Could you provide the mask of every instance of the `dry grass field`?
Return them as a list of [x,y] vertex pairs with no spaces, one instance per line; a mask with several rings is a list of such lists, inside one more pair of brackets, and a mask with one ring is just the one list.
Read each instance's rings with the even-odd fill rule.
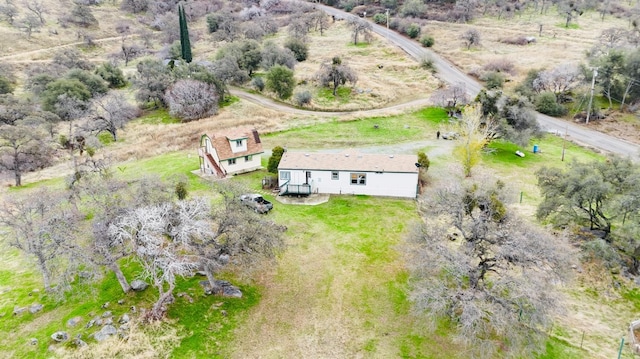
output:
[[[609,28],[628,28],[628,21],[608,16],[603,22],[597,13],[587,12],[573,21],[571,27],[565,29],[563,19],[552,10],[545,15],[527,13],[508,19],[500,19],[488,17],[475,19],[471,24],[456,24],[437,22],[430,23],[422,29],[436,38],[434,49],[468,73],[494,60],[507,60],[513,63],[517,72],[511,79],[511,85],[520,82],[530,69],[550,69],[561,64],[577,64],[586,62],[585,52],[596,43],[602,31]],[[460,36],[467,30],[472,28],[477,29],[481,36],[481,45],[467,50]],[[511,45],[500,42],[502,39],[535,36],[536,41],[528,45]],[[542,24],[542,32],[539,36],[539,29]]]

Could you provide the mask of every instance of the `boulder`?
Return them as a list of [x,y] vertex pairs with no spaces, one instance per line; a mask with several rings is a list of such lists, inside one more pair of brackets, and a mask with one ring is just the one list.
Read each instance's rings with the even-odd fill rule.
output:
[[73,344],[78,348],[87,346],[87,343],[81,339],[77,338],[73,340]]
[[83,318],[81,316],[77,316],[72,318],[67,321],[67,326],[69,327],[73,327],[77,325],[81,322]]
[[30,345],[34,346],[38,344],[38,339],[36,338],[30,338],[29,343]]
[[130,317],[126,313],[120,318],[119,323],[121,324],[125,324],[129,322],[130,321]]
[[184,292],[180,292],[182,293],[178,293],[177,296],[184,299],[190,303],[193,303],[194,301],[194,299],[188,294]]
[[31,314],[34,314],[41,311],[42,310],[44,306],[41,304],[37,303],[30,306],[29,309],[28,309]]
[[108,318],[113,316],[112,312],[110,311],[105,311],[102,315],[103,318]]
[[131,282],[131,289],[136,292],[143,291],[148,287],[148,283],[145,282],[141,280],[135,280]]
[[27,311],[27,307],[16,307],[18,306],[14,307],[13,314],[15,316],[19,315],[26,311]]
[[201,286],[205,289],[205,294],[209,295],[213,294],[216,295],[220,295],[225,297],[240,298],[242,297],[242,292],[236,287],[227,281],[221,280],[216,280],[214,288],[211,288],[208,281],[200,281]]
[[51,339],[57,342],[61,342],[65,341],[69,339],[69,336],[67,332],[63,331],[57,331],[51,335]]
[[110,325],[105,325],[102,329],[94,334],[94,338],[98,341],[102,341],[106,339],[110,336],[117,334],[117,330],[114,326]]
[[79,271],[78,273],[78,277],[82,279],[90,279],[95,275],[91,272],[87,271]]

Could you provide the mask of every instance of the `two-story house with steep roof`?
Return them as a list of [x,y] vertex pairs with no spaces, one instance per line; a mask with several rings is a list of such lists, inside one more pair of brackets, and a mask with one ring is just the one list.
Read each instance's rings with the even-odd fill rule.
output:
[[200,162],[200,169],[202,173],[207,174],[214,175],[221,178],[231,175],[253,171],[261,168],[261,156],[263,152],[262,144],[257,130],[253,129],[242,128],[240,129],[234,129],[221,133],[210,136],[205,134],[201,136],[199,152]]

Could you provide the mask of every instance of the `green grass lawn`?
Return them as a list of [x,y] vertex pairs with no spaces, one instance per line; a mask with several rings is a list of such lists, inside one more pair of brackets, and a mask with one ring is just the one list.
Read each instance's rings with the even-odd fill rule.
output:
[[[513,170],[513,167],[524,168],[538,168],[544,166],[563,166],[571,161],[588,162],[594,160],[604,160],[604,156],[574,144],[568,141],[564,141],[561,137],[549,134],[546,134],[543,138],[533,139],[528,147],[524,149],[517,145],[512,143],[498,140],[490,143],[488,150],[483,157],[483,162],[488,165],[497,167],[501,167],[507,170]],[[515,155],[517,149],[525,153],[525,157],[520,157]],[[539,153],[533,153],[533,145],[537,145],[540,151]],[[563,154],[563,146],[564,148],[564,157]]]
[[[572,161],[587,162],[595,160],[604,160],[605,156],[563,140],[562,138],[551,134],[548,134],[541,138],[531,140],[530,145],[525,149],[515,144],[499,140],[491,142],[482,158],[483,165],[491,169],[494,174],[502,179],[514,190],[522,196],[522,201],[525,205],[536,206],[541,200],[539,193],[535,172],[544,166],[563,168]],[[520,157],[514,154],[518,150],[522,151],[526,157]],[[537,145],[541,152],[533,153],[533,145]],[[564,149],[564,161],[563,158],[563,147]]]
[[145,124],[176,124],[181,122],[180,119],[174,117],[170,115],[167,109],[155,109],[149,111],[134,121],[139,122]]
[[341,121],[335,120],[331,122],[303,127],[272,133],[262,136],[266,147],[281,145],[291,148],[336,148],[359,147],[396,144],[406,142],[418,141],[433,137],[438,125],[448,122],[446,111],[439,108],[426,108],[419,111],[404,115],[389,117],[376,117],[359,119],[354,121]]

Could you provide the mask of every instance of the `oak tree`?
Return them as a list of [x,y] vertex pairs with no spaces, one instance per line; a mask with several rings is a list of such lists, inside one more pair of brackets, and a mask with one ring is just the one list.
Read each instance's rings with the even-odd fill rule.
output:
[[337,56],[332,59],[331,63],[326,62],[322,64],[319,70],[315,75],[316,78],[322,87],[332,87],[333,95],[336,96],[338,87],[347,83],[355,84],[357,81],[357,76],[354,70],[346,64],[343,64],[341,59]]
[[92,111],[89,126],[92,131],[98,132],[106,131],[111,135],[114,141],[118,140],[117,134],[118,130],[124,128],[125,124],[135,118],[138,114],[138,109],[129,103],[124,96],[120,93],[112,91],[102,97],[92,100]]
[[469,356],[490,358],[508,355],[528,357],[544,348],[547,330],[552,324],[553,317],[561,308],[555,285],[566,276],[571,251],[562,238],[554,238],[543,230],[514,215],[508,206],[508,193],[500,182],[490,186],[490,181],[469,183],[450,183],[432,190],[420,199],[420,211],[423,221],[410,236],[412,246],[408,248],[408,260],[414,283],[411,298],[417,310],[424,313],[426,319],[433,329],[443,321],[453,329],[454,340],[461,344]]
[[295,82],[294,75],[293,71],[288,68],[280,65],[276,65],[271,68],[267,74],[266,79],[266,88],[276,93],[280,99],[287,99],[291,97],[295,86]]
[[3,229],[3,234],[9,245],[18,249],[34,262],[42,277],[44,289],[51,292],[57,285],[61,290],[67,279],[66,274],[78,257],[73,256],[75,245],[75,241],[78,235],[80,217],[73,207],[67,202],[62,194],[56,194],[44,189],[30,195],[16,196],[10,196],[0,207],[0,225]]
[[359,39],[361,35],[366,42],[370,42],[373,38],[373,34],[372,25],[368,21],[361,19],[357,17],[352,16],[347,19],[347,23],[350,28],[352,32],[351,35],[354,45],[357,45]]

